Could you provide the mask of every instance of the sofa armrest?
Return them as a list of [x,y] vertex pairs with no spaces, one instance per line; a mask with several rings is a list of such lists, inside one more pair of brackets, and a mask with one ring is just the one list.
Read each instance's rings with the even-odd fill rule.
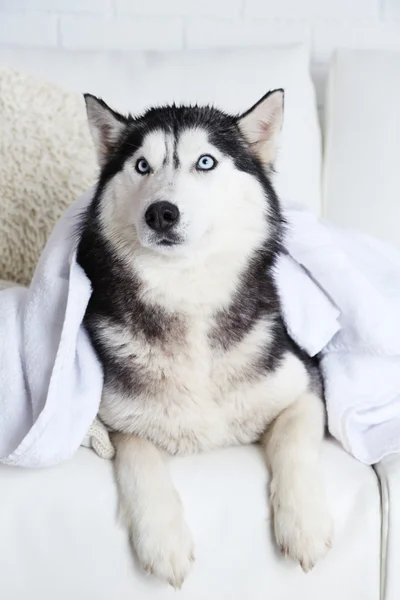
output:
[[399,567],[400,545],[400,455],[392,455],[385,458],[374,467],[380,483],[381,491],[382,514],[381,573],[381,600],[398,600],[400,597],[400,572]]

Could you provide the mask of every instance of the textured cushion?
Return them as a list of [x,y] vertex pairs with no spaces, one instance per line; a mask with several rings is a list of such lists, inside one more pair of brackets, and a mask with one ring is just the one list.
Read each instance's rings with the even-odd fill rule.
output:
[[29,283],[39,255],[55,222],[69,204],[95,181],[97,167],[87,123],[83,99],[78,94],[66,92],[54,85],[41,82],[27,75],[4,68],[0,72],[0,279],[11,279],[20,283]]
[[16,285],[14,282],[3,280],[0,279],[0,291],[8,288],[13,287]]
[[[309,56],[304,47],[295,45],[286,47],[178,53],[100,53],[8,48],[0,46],[0,64],[20,69],[76,92],[86,91],[100,95],[117,109],[134,112],[141,111],[151,104],[174,101],[207,103],[212,102],[225,109],[234,112],[247,109],[270,89],[285,87],[285,122],[283,127],[281,148],[276,167],[276,183],[280,197],[303,202],[318,212],[320,201],[320,140],[314,90],[308,71]],[[0,129],[4,135],[0,152],[2,166],[7,178],[6,191],[7,231],[14,230],[0,246],[0,277],[17,277],[18,281],[26,281],[32,269],[32,247],[36,258],[54,221],[66,204],[94,179],[94,166],[81,100],[52,86],[36,83],[24,76],[2,71],[0,75]],[[20,221],[27,223],[27,212],[30,220],[25,233]],[[0,205],[4,229],[4,199]],[[0,199],[6,194],[0,182]]]
[[358,229],[392,243],[400,249],[399,221],[400,216],[400,53],[388,51],[360,51],[344,50],[337,53],[331,68],[326,108],[327,122],[324,185],[324,215],[338,225]]

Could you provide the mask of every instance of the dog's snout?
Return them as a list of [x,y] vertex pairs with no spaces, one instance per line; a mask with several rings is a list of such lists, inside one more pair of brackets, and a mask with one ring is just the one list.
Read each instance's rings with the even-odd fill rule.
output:
[[159,201],[150,205],[146,211],[145,216],[145,221],[150,228],[157,232],[165,232],[172,228],[177,222],[180,216],[178,207],[175,205],[167,201]]

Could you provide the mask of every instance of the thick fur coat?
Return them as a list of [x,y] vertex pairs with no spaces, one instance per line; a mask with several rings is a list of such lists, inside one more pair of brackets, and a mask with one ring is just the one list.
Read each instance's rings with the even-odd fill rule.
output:
[[93,292],[84,321],[103,365],[105,378],[100,417],[115,434],[117,477],[122,507],[133,544],[144,568],[179,588],[194,561],[194,547],[177,493],[172,486],[162,452],[183,454],[232,445],[261,441],[271,473],[271,498],[277,542],[283,552],[298,560],[307,571],[330,545],[331,525],[318,466],[318,453],[325,426],[322,387],[317,363],[305,355],[290,339],[283,325],[274,277],[275,258],[283,249],[284,225],[279,204],[270,177],[283,116],[283,91],[270,92],[244,115],[232,116],[210,107],[165,107],[151,109],[141,117],[123,117],[92,96],[86,96],[89,120],[102,170],[95,196],[81,224],[78,260],[93,284]]

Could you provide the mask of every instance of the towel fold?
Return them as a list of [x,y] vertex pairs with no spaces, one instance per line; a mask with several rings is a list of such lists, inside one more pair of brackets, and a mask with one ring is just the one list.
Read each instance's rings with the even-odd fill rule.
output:
[[[284,255],[277,266],[277,280],[287,327],[294,340],[311,355],[320,353],[322,373],[324,378],[329,430],[351,454],[366,464],[376,463],[388,454],[400,451],[400,254],[388,246],[368,236],[334,227],[322,222],[304,208],[291,206],[285,210],[289,226],[285,245],[290,257],[298,269],[297,279],[290,279]],[[300,306],[306,307],[303,319],[292,317]]]
[[[286,326],[290,335],[310,356],[320,355],[325,386],[329,430],[351,454],[370,465],[386,455],[400,450],[400,254],[374,239],[356,233],[343,231],[321,222],[303,208],[289,206],[285,209],[288,228],[285,253],[281,256],[276,267],[276,277]],[[88,192],[69,209],[56,226],[43,252],[29,288],[15,287],[0,290],[0,463],[29,467],[49,466],[70,458],[82,443],[86,443],[99,432],[99,451],[105,456],[113,456],[112,448],[108,443],[106,430],[92,425],[99,407],[103,379],[101,367],[82,323],[91,292],[90,282],[76,261],[76,225],[81,213],[91,200],[92,192]]]

